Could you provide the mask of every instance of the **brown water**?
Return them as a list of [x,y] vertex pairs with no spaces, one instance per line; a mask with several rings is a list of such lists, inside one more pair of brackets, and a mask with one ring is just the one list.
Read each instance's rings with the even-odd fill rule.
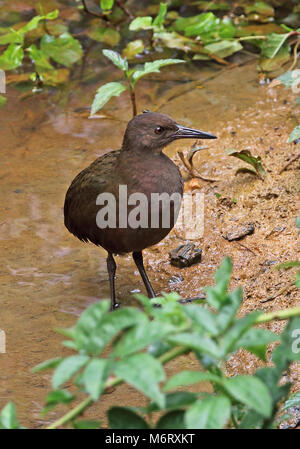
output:
[[[71,326],[83,310],[95,301],[110,296],[106,270],[105,251],[77,240],[64,229],[62,210],[65,192],[75,175],[97,157],[112,149],[119,148],[124,130],[131,112],[126,94],[110,102],[98,119],[90,119],[79,109],[90,105],[97,85],[73,87],[68,101],[43,93],[21,99],[20,93],[9,87],[7,107],[1,110],[1,208],[0,231],[2,260],[0,328],[7,333],[7,353],[0,355],[0,410],[10,399],[16,403],[21,423],[29,427],[43,426],[62,414],[63,408],[42,418],[40,414],[46,393],[50,390],[50,373],[31,374],[30,369],[41,361],[70,352],[61,346],[62,339],[53,328]],[[205,230],[203,238],[195,243],[203,249],[202,263],[186,269],[173,268],[169,262],[168,251],[182,243],[180,231],[173,232],[160,244],[145,251],[146,268],[156,291],[177,290],[184,297],[194,296],[213,281],[212,276],[224,255],[232,256],[234,264],[232,287],[243,284],[245,293],[242,314],[255,309],[276,310],[299,305],[299,294],[293,285],[272,301],[263,304],[259,301],[274,294],[290,282],[293,271],[279,272],[272,270],[272,263],[297,259],[297,234],[294,219],[299,213],[299,168],[296,162],[279,175],[280,170],[297,152],[297,146],[285,143],[290,131],[298,123],[299,107],[294,107],[294,98],[282,88],[269,88],[258,84],[254,61],[221,70],[216,66],[194,67],[176,66],[162,76],[141,81],[137,89],[138,107],[168,113],[181,124],[215,133],[220,139],[204,143],[210,148],[196,154],[193,161],[203,176],[220,180],[212,183],[199,180],[199,188],[205,195]],[[117,295],[123,304],[132,304],[131,293],[134,289],[145,290],[130,257],[118,257]],[[263,182],[249,175],[235,175],[236,169],[244,164],[223,154],[226,147],[241,149],[249,148],[255,155],[260,155],[267,170],[267,179]],[[141,397],[133,388],[123,385],[87,412],[88,417],[101,418],[110,404],[141,405]],[[240,350],[228,363],[228,374],[251,372],[260,364],[255,357]],[[227,242],[222,236],[226,230],[253,222],[256,231],[239,242]],[[191,355],[170,363],[167,371],[172,374],[180,368],[196,369],[197,364]],[[177,150],[188,149],[187,141],[172,144],[166,151],[182,166],[176,154]],[[299,369],[295,366],[289,376],[295,383],[294,389],[299,389]],[[182,275],[182,282],[171,285],[168,280],[175,275]],[[271,323],[268,327],[279,332],[284,323]],[[216,200],[216,191],[226,199]]]

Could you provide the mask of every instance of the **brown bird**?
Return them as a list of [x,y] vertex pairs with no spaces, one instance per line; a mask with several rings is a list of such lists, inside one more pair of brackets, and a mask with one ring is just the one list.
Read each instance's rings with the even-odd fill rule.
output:
[[[175,140],[187,138],[198,139],[216,139],[212,134],[178,125],[172,118],[164,114],[145,111],[145,113],[136,116],[128,123],[120,150],[110,152],[100,157],[75,177],[66,194],[64,209],[65,225],[70,232],[84,242],[90,242],[102,247],[108,252],[107,263],[111,295],[111,309],[117,307],[115,295],[115,281],[116,264],[112,254],[131,253],[144,283],[149,297],[154,298],[155,294],[144,268],[142,250],[159,242],[169,233],[175,224],[179,212],[183,188],[183,182],[179,169],[161,150]],[[164,195],[168,201],[164,201],[160,195]]]

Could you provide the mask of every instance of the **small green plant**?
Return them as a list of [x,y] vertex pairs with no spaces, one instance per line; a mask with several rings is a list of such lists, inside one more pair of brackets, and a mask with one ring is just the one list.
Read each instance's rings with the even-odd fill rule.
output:
[[[281,75],[282,76],[277,77],[277,80],[287,88],[291,88],[291,89],[295,88],[296,92],[298,92],[298,86],[300,82],[300,70],[298,69],[296,70],[290,70]],[[287,143],[291,143],[299,139],[300,139],[300,127],[298,124],[293,130],[290,134]],[[298,105],[300,104],[300,96],[298,96],[295,101],[295,104]],[[300,44],[300,39],[299,42]]]
[[[10,28],[1,30],[3,34],[0,37],[0,45],[6,46],[0,57],[0,69],[6,71],[14,70],[22,66],[24,60],[30,61],[32,65],[31,72],[27,73],[27,80],[35,81],[40,87],[42,84],[55,85],[64,82],[68,79],[69,69],[75,63],[81,59],[83,51],[80,42],[64,29],[59,35],[52,35],[48,33],[48,22],[57,19],[59,12],[57,9],[46,14],[41,14],[34,17],[27,23],[18,29]],[[41,22],[44,27],[44,31],[39,34],[39,46],[30,42],[29,34],[37,30]],[[3,95],[0,100],[0,106],[6,104]],[[53,66],[53,62],[68,69],[59,69],[57,66]]]
[[235,157],[245,162],[251,166],[253,168],[242,167],[244,168],[239,168],[236,172],[236,174],[241,173],[249,173],[258,176],[262,181],[266,175],[266,174],[261,162],[261,158],[256,156],[253,156],[249,150],[244,150],[238,151],[234,149],[228,148],[227,147],[226,152],[226,153],[231,156]]
[[[47,395],[44,412],[46,413],[58,404],[64,404],[72,409],[48,427],[55,428],[67,425],[77,428],[99,428],[102,423],[80,419],[84,411],[100,398],[107,389],[126,382],[147,397],[146,407],[114,406],[109,409],[107,415],[110,429],[139,429],[157,428],[164,429],[268,428],[277,427],[277,418],[280,406],[288,397],[291,384],[279,382],[291,363],[300,360],[300,353],[293,349],[293,337],[295,329],[300,329],[300,307],[265,314],[259,311],[253,312],[240,318],[237,314],[242,301],[242,292],[240,288],[229,293],[228,288],[232,267],[230,259],[226,257],[215,275],[215,286],[205,288],[207,296],[205,305],[201,304],[183,305],[178,302],[179,296],[173,293],[152,300],[137,294],[137,299],[143,304],[144,312],[131,306],[109,313],[109,301],[104,300],[91,305],[72,328],[59,331],[68,339],[62,344],[74,351],[74,355],[54,358],[38,365],[33,371],[53,370],[52,383],[53,390]],[[239,349],[244,348],[265,361],[267,344],[279,341],[272,354],[272,366],[260,368],[252,375],[238,375],[227,378],[223,364]],[[199,362],[199,368],[193,371],[183,370],[167,378],[164,366],[169,361],[192,351]],[[4,407],[0,416],[0,427],[5,428],[19,428],[14,404],[10,403]],[[282,334],[278,335],[256,326],[274,319],[289,319],[288,324]],[[209,381],[214,389],[213,393],[184,391],[184,387]],[[78,390],[73,395],[63,386],[72,380]],[[284,406],[300,404],[299,395],[294,395]],[[160,412],[158,419],[154,412]]]
[[127,84],[127,86],[119,82],[112,82],[104,84],[98,89],[93,101],[91,109],[91,114],[93,115],[98,111],[114,96],[118,96],[126,90],[129,90],[133,113],[134,117],[137,113],[137,109],[135,95],[135,86],[138,80],[146,75],[159,72],[160,68],[172,64],[182,63],[186,61],[178,59],[162,59],[146,63],[140,66],[135,66],[130,69],[126,59],[122,58],[120,54],[114,51],[105,49],[102,53],[113,62],[113,64],[123,71]]

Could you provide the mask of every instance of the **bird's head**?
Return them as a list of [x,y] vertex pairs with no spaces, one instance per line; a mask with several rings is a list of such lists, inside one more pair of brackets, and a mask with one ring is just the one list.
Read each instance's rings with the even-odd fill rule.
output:
[[144,111],[144,113],[136,116],[128,123],[124,137],[122,148],[126,150],[149,150],[155,152],[161,152],[163,148],[175,140],[188,138],[197,139],[214,139],[217,137],[212,134],[199,130],[185,127],[178,124],[170,117],[165,114],[157,113],[148,111]]

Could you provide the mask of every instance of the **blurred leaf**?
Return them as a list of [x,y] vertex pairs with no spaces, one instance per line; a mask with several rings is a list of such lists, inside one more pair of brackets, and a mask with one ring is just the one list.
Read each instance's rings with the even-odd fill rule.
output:
[[144,17],[138,17],[136,18],[130,23],[129,28],[130,31],[135,31],[152,29],[152,20],[153,20],[151,16],[146,16]]
[[164,21],[167,11],[167,3],[160,3],[160,6],[158,14],[153,21],[153,27],[158,30],[164,27],[163,26]]
[[212,382],[221,383],[221,379],[218,376],[208,372],[190,371],[186,371],[184,370],[174,375],[168,380],[164,386],[164,391],[170,390],[182,386],[191,385],[196,383],[203,382]]
[[216,324],[216,316],[209,310],[203,307],[191,304],[189,307],[185,308],[185,312],[193,324],[197,327],[204,329],[212,335],[218,335],[218,328]]
[[231,405],[230,401],[227,397],[223,395],[217,396],[208,396],[208,397],[198,401],[190,407],[187,411],[185,415],[186,428],[191,429],[220,429],[224,427],[226,423],[229,419],[231,411]]
[[218,346],[213,340],[208,337],[198,335],[198,333],[194,332],[187,333],[180,333],[176,335],[172,336],[167,339],[174,344],[186,346],[192,349],[198,350],[207,354],[219,360],[221,354]]
[[88,31],[87,30],[87,35],[93,40],[101,42],[103,42],[113,47],[117,45],[119,43],[120,39],[120,33],[117,31],[111,28],[99,27],[101,28],[94,28]]
[[61,69],[45,71],[41,71],[40,73],[40,77],[44,84],[46,85],[55,86],[66,83],[69,79],[69,75],[70,73],[69,69],[63,68],[61,68]]
[[164,395],[160,392],[158,383],[165,379],[165,373],[159,361],[148,354],[144,353],[138,353],[130,356],[117,362],[114,367],[114,373],[121,378],[153,400],[162,408],[164,407],[165,403]]
[[287,143],[290,143],[300,138],[300,125],[299,125],[294,128],[294,129],[291,133],[287,141]]
[[242,46],[238,41],[232,40],[225,40],[221,41],[209,44],[204,47],[209,53],[212,53],[220,57],[220,58],[224,58],[229,56],[236,52],[240,51],[243,47]]
[[275,341],[280,340],[280,337],[276,334],[272,332],[265,329],[257,328],[253,328],[246,331],[236,343],[234,349],[235,350],[240,348],[244,348],[251,352],[255,354],[263,360],[266,361],[266,349],[268,344]]
[[173,410],[175,411],[170,411],[160,417],[160,418],[156,424],[155,428],[158,429],[185,429],[185,420],[184,422],[185,411],[183,410]]
[[274,266],[275,269],[287,269],[292,268],[296,266],[300,266],[300,261],[287,261]]
[[140,69],[135,71],[134,72],[132,77],[133,85],[142,77],[150,73],[156,73],[160,71],[160,68],[168,65],[182,63],[186,62],[184,60],[174,59],[162,59],[151,62],[145,63],[143,67],[143,68]]
[[37,48],[35,44],[33,44],[25,50],[29,51],[28,52],[31,58],[35,64],[37,71],[40,72],[47,70],[52,70],[54,69],[50,62],[49,61],[49,57],[42,51]]
[[128,43],[124,49],[123,48],[122,55],[123,57],[129,60],[134,59],[136,56],[144,51],[144,44],[142,40],[141,39],[137,39]]
[[297,391],[297,392],[291,395],[285,402],[281,408],[281,412],[282,411],[289,409],[291,407],[299,407],[300,405],[300,391]]
[[265,177],[265,171],[261,163],[261,158],[259,157],[253,156],[249,150],[244,150],[238,151],[234,149],[226,148],[226,153],[231,156],[235,157],[251,165],[254,169],[258,176],[261,178]]
[[85,388],[86,392],[90,394],[94,401],[98,400],[103,390],[103,388],[109,373],[108,368],[108,359],[92,359],[87,365],[84,370],[83,375],[83,381]]
[[57,367],[53,375],[52,380],[52,387],[55,389],[71,378],[76,372],[86,364],[89,359],[89,357],[85,355],[76,355],[65,358],[61,362]]
[[288,37],[289,37],[290,33],[284,34],[280,34],[272,33],[267,36],[267,40],[265,41],[264,42],[261,48],[261,52],[262,56],[264,56],[268,58],[274,58],[284,44]]
[[59,389],[60,390],[55,390],[50,392],[46,397],[46,405],[53,405],[53,406],[59,403],[69,403],[75,399],[75,396],[68,391],[67,390]]
[[24,52],[21,45],[15,44],[10,44],[5,51],[1,54],[0,59],[0,69],[5,70],[12,70],[18,67],[22,62],[24,54]]
[[255,322],[260,313],[261,312],[257,311],[246,315],[240,319],[236,319],[232,326],[226,332],[221,341],[221,347],[224,357],[228,353],[232,352],[239,347],[239,340],[242,336]]
[[16,429],[20,427],[17,418],[17,414],[15,405],[11,402],[10,402],[6,404],[6,405],[2,410],[0,416],[0,428],[9,429]]
[[[194,393],[187,391],[176,391],[178,392],[173,392],[165,394],[165,410],[176,410],[183,407],[186,407],[192,404],[196,401],[198,397],[196,393]],[[147,413],[151,412],[155,412],[160,410],[160,408],[155,402],[151,402],[147,407],[146,411]]]
[[230,4],[225,2],[207,1],[202,1],[201,0],[193,2],[193,4],[197,5],[198,9],[205,10],[205,11],[210,10],[218,10],[227,11],[231,9]]
[[98,89],[93,101],[91,109],[91,115],[95,114],[98,111],[114,96],[118,96],[124,91],[127,89],[123,84],[116,82],[113,82],[105,84]]
[[148,322],[147,321],[138,324],[127,332],[125,336],[117,343],[113,351],[116,357],[123,357],[138,351],[151,344],[157,341],[162,339],[172,332],[174,332],[175,327],[170,324],[158,321],[154,321]]
[[55,357],[57,358],[53,358],[39,364],[32,369],[32,371],[33,373],[42,371],[55,368],[60,364],[63,359],[62,357]]
[[7,98],[2,95],[0,95],[0,108],[1,108],[6,104],[7,100]]
[[226,17],[224,18],[223,18],[219,26],[218,30],[218,34],[220,38],[225,39],[229,39],[234,37],[235,36],[236,28],[231,19]]
[[81,59],[83,53],[81,45],[78,40],[74,38],[70,33],[66,32],[57,37],[52,36],[45,34],[41,40],[41,49],[46,55],[50,57],[57,62],[67,67],[71,67],[73,64]]
[[111,10],[114,4],[114,0],[100,0],[100,5],[102,10],[104,11]]
[[139,415],[128,407],[120,407],[116,406],[110,408],[107,413],[109,424],[109,429],[148,429],[149,427],[145,420]]
[[272,403],[270,395],[268,390],[265,384],[260,380],[258,378],[246,375],[240,375],[224,380],[223,385],[226,391],[231,395],[237,400],[250,407],[261,415],[266,418],[270,417],[272,409]]
[[101,422],[97,421],[85,420],[80,420],[72,423],[75,428],[78,429],[99,429],[101,426]]
[[126,60],[127,59],[122,58],[120,54],[114,51],[105,49],[102,51],[105,56],[113,62],[113,64],[123,71],[127,71],[128,69],[128,64]]
[[263,56],[262,55],[259,61],[259,66],[262,71],[269,72],[275,71],[280,69],[290,58],[290,46],[286,43],[284,43],[273,58],[267,58]]

